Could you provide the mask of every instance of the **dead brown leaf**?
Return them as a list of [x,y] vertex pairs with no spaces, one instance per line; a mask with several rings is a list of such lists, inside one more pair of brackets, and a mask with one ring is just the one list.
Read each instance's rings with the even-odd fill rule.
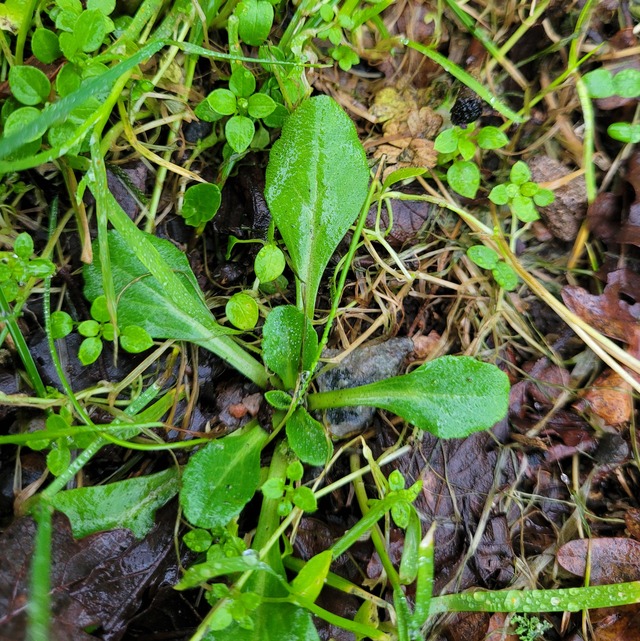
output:
[[631,392],[631,386],[615,372],[609,369],[599,375],[591,387],[582,395],[580,400],[573,407],[579,411],[583,411],[588,408],[608,425],[615,426],[629,421],[633,407]]
[[640,304],[636,302],[632,304],[620,297],[620,293],[627,293],[625,286],[626,275],[624,270],[620,270],[609,273],[607,277],[608,283],[601,295],[592,295],[582,288],[571,286],[564,287],[562,291],[562,298],[567,307],[595,329],[612,338],[631,344],[635,335],[636,341],[640,331]]
[[557,560],[561,567],[573,574],[584,577],[586,571],[587,557],[590,553],[590,585],[600,585],[627,582],[640,580],[640,542],[627,538],[612,538],[578,539],[565,544],[558,550]]
[[[143,597],[153,585],[162,581],[169,565],[175,566],[173,534],[174,524],[172,518],[161,518],[150,534],[138,542],[130,530],[120,529],[94,534],[79,540],[73,538],[68,520],[60,513],[53,518],[51,590],[52,608],[51,641],[89,641],[96,638],[84,630],[99,627],[102,641],[116,641],[124,635],[129,621],[139,607]],[[0,568],[0,641],[20,641],[26,638],[26,606],[28,599],[27,590],[36,524],[31,518],[19,518],[1,534],[0,543],[3,553],[3,562]]]

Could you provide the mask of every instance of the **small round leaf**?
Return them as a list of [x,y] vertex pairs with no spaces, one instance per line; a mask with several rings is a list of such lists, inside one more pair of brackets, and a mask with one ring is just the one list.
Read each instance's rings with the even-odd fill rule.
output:
[[104,14],[97,10],[86,10],[81,13],[75,25],[73,35],[77,40],[79,48],[86,53],[90,53],[95,51],[100,48],[108,32],[108,25],[107,20]]
[[611,72],[603,67],[592,71],[584,75],[583,78],[590,96],[593,98],[604,98],[609,97],[615,94],[615,89]]
[[103,345],[101,340],[97,337],[88,337],[81,344],[78,353],[78,357],[82,364],[86,366],[95,362],[102,352]]
[[479,187],[480,181],[480,173],[479,169],[475,163],[468,161],[462,161],[453,163],[447,172],[447,179],[450,187],[455,191],[461,195],[468,198],[474,198]]
[[229,321],[239,329],[247,331],[253,329],[257,323],[259,316],[259,309],[257,303],[253,297],[246,293],[240,292],[232,296],[227,303],[225,307],[225,311]]
[[55,84],[57,93],[62,97],[64,97],[80,88],[82,81],[82,79],[79,68],[74,64],[65,64],[56,77],[56,82]]
[[476,151],[476,145],[472,141],[465,137],[460,137],[458,144],[458,150],[464,160],[468,161],[473,157]]
[[44,278],[52,275],[55,271],[55,266],[52,261],[45,259],[34,259],[25,264],[26,276],[34,278]]
[[116,334],[114,326],[111,322],[106,322],[108,323],[103,323],[101,327],[102,339],[109,342],[114,342]]
[[34,244],[31,236],[27,233],[23,232],[23,233],[18,234],[14,243],[14,253],[23,260],[28,260],[34,252]]
[[240,37],[243,42],[251,46],[260,46],[268,37],[273,23],[274,15],[274,9],[270,2],[266,0],[243,0],[236,8],[235,13],[239,20],[238,28]]
[[218,185],[207,183],[202,183],[191,186],[186,190],[181,213],[185,220],[186,224],[197,227],[213,218],[219,209],[221,202],[221,193]]
[[518,281],[518,277],[515,271],[510,266],[503,262],[499,262],[492,271],[495,280],[502,288],[508,291],[512,291],[517,287]]
[[87,320],[79,323],[78,327],[78,331],[82,336],[89,337],[95,337],[99,335],[100,329],[100,323],[94,320]]
[[66,447],[56,447],[51,449],[47,455],[46,460],[47,467],[54,476],[58,476],[62,473],[69,467],[71,460],[70,450]]
[[95,321],[102,322],[108,322],[110,319],[109,312],[107,306],[107,300],[105,295],[99,295],[93,302],[91,306],[90,311],[91,316]]
[[521,195],[527,197],[533,197],[540,189],[537,183],[529,181],[521,185],[519,190]]
[[87,4],[86,8],[89,10],[97,10],[105,15],[109,15],[113,12],[115,8],[116,0],[87,0]]
[[258,279],[263,283],[273,281],[283,273],[286,263],[283,252],[274,244],[269,244],[262,247],[256,256],[254,264],[255,273]]
[[499,255],[492,249],[483,245],[476,245],[469,248],[466,253],[469,258],[477,265],[485,269],[493,269],[498,263],[500,259]]
[[509,140],[507,136],[503,131],[496,127],[488,126],[480,129],[477,136],[477,143],[480,148],[488,150],[502,148],[508,144]]
[[254,75],[247,69],[243,67],[236,67],[231,75],[229,79],[229,89],[239,98],[247,98],[254,93],[256,86],[256,81]]
[[510,203],[510,207],[512,212],[517,218],[523,222],[532,222],[539,219],[539,215],[535,207],[533,200],[530,198],[522,196],[516,196]]
[[538,206],[542,207],[550,205],[555,199],[555,195],[551,190],[547,189],[539,189],[533,196],[534,203]]
[[250,119],[244,116],[234,116],[227,121],[225,128],[225,136],[228,143],[233,150],[237,153],[241,153],[247,149],[251,143],[255,132],[254,122]]
[[9,71],[9,87],[15,98],[24,105],[34,106],[44,102],[48,97],[51,90],[51,85],[49,80],[43,72],[35,67],[24,65],[12,67]]
[[626,98],[635,98],[640,96],[640,70],[632,68],[628,68],[620,71],[613,78],[613,84],[615,89],[615,93],[620,96]]
[[509,200],[509,196],[506,185],[498,185],[492,189],[489,195],[490,200],[497,205],[505,205]]
[[292,499],[295,506],[308,513],[315,512],[317,509],[317,500],[312,490],[305,486],[301,486],[294,491]]
[[236,96],[228,89],[221,88],[213,91],[207,96],[207,101],[213,111],[223,115],[231,115],[235,113],[237,108],[236,101]]
[[31,45],[34,56],[43,63],[48,64],[54,62],[57,58],[61,56],[61,52],[58,40],[58,36],[51,30],[44,28],[37,28],[32,35]]
[[277,477],[273,477],[266,480],[260,488],[264,496],[269,499],[276,500],[283,496],[285,488],[285,482],[283,478]]
[[284,410],[288,410],[291,405],[292,401],[292,397],[284,391],[278,390],[270,390],[265,393],[265,399],[270,405],[276,409]]
[[636,123],[618,122],[610,125],[607,130],[608,135],[615,140],[626,143],[637,144],[640,140],[640,124]]
[[258,119],[261,119],[270,116],[276,108],[277,104],[271,97],[263,93],[257,93],[249,97],[248,102],[248,112],[251,117]]
[[54,339],[58,339],[63,338],[70,334],[73,330],[73,321],[70,315],[63,311],[56,311],[51,314],[51,334]]
[[447,154],[456,152],[458,147],[459,129],[452,128],[443,131],[437,136],[434,142],[434,149],[440,153]]
[[211,545],[213,540],[210,532],[203,529],[197,528],[190,531],[184,535],[183,540],[186,546],[190,549],[196,552],[205,552]]
[[151,337],[145,329],[136,325],[130,325],[123,328],[120,337],[120,343],[123,349],[130,353],[139,353],[148,349],[153,345],[153,341]]
[[521,185],[531,180],[531,174],[528,166],[525,162],[521,161],[517,161],[511,169],[510,174],[510,182],[517,185]]

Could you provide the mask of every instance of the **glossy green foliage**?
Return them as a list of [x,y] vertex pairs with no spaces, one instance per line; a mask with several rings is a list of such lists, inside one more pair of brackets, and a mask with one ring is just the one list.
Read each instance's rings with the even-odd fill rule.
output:
[[239,329],[245,331],[251,330],[256,326],[259,316],[259,307],[254,297],[244,292],[240,292],[233,295],[226,304],[225,309],[227,317],[232,324]]
[[45,102],[51,89],[50,81],[44,73],[36,67],[26,66],[12,66],[9,72],[9,87],[14,97],[20,102],[25,105],[32,106]]
[[[103,340],[113,341],[117,335],[121,345],[124,350],[131,353],[139,353],[148,349],[152,346],[153,340],[145,329],[136,325],[129,325],[117,330],[110,321],[105,296],[101,295],[93,300],[90,311],[92,319],[77,323],[78,333],[85,338],[79,347],[78,356],[83,365],[88,365],[96,361],[102,352],[103,346]],[[51,314],[51,331],[54,339],[63,338],[72,332],[74,324],[70,315],[63,311],[56,311]]]
[[95,532],[121,527],[125,527],[131,530],[137,538],[141,538],[153,528],[155,511],[178,493],[179,481],[177,471],[172,468],[152,475],[137,477],[105,485],[91,486],[60,492],[53,497],[52,504],[56,509],[66,514],[70,521],[74,536],[80,538]]
[[[266,93],[254,93],[256,89],[256,80],[252,72],[242,66],[237,66],[230,76],[228,88],[218,88],[212,91],[203,102],[196,107],[195,113],[202,120],[214,122],[228,116],[224,129],[227,143],[235,153],[242,153],[252,144],[256,130],[255,120],[268,118],[277,108],[277,103]],[[265,3],[272,10],[271,6],[266,0],[261,0],[259,4]]]
[[291,591],[295,594],[311,601],[315,601],[324,586],[325,580],[328,574],[333,557],[330,549],[315,555],[309,560],[291,583]]
[[273,24],[274,14],[273,5],[266,0],[242,0],[236,8],[235,13],[239,21],[239,35],[243,42],[252,46],[260,46],[268,37]]
[[187,225],[195,227],[199,227],[213,218],[219,209],[221,202],[221,194],[220,189],[216,184],[200,183],[189,187],[185,192],[181,213]]
[[317,292],[325,269],[333,253],[360,211],[366,197],[369,178],[369,172],[365,154],[352,122],[335,101],[327,96],[318,96],[305,101],[287,120],[280,139],[273,145],[266,174],[265,195],[275,222],[286,244],[294,270],[301,283],[303,306],[308,319],[313,317]]
[[254,263],[254,270],[257,278],[263,283],[272,281],[278,278],[284,271],[286,264],[286,260],[282,251],[274,244],[267,244],[261,248],[256,257]]
[[327,436],[322,424],[316,420],[302,407],[298,407],[286,423],[286,432],[289,443],[292,449],[301,460],[309,465],[320,466],[325,464],[333,452],[333,447]]
[[467,255],[474,263],[483,268],[491,270],[494,278],[499,285],[508,291],[515,289],[518,283],[518,277],[515,271],[503,261],[497,252],[490,248],[483,245],[476,245],[471,247],[467,251]]
[[209,632],[206,637],[206,641],[254,641],[258,640],[263,641],[319,641],[319,637],[310,613],[304,609],[289,603],[276,603],[262,602],[252,614],[250,627],[243,627],[234,621],[229,626],[219,630]]
[[186,518],[194,525],[205,528],[224,526],[238,514],[258,489],[260,478],[260,452],[267,439],[267,434],[258,427],[239,435],[232,435],[210,443],[190,458],[183,474],[183,485],[180,492],[180,502]]
[[300,310],[292,306],[280,306],[270,312],[263,328],[263,359],[266,366],[280,377],[286,390],[294,390],[298,375],[312,366],[318,350],[318,340],[317,335],[310,321],[306,319]]
[[513,214],[523,222],[533,222],[539,218],[539,214],[536,208],[547,206],[553,202],[555,197],[552,191],[542,188],[536,183],[531,181],[531,171],[524,161],[517,161],[510,170],[509,182],[498,185],[492,189],[488,198],[497,205],[507,205]]
[[[135,325],[142,327],[154,338],[170,338],[195,342],[205,341],[213,335],[219,335],[231,332],[216,323],[206,306],[195,278],[185,255],[169,242],[148,234],[143,235],[166,264],[172,268],[188,293],[188,307],[167,296],[166,287],[155,278],[131,250],[120,234],[110,230],[108,239],[114,288],[118,302],[118,322],[120,326]],[[85,286],[85,295],[91,302],[103,293],[99,245],[94,243],[94,262],[84,268]]]
[[508,408],[509,382],[506,374],[494,366],[469,357],[458,357],[446,356],[426,363],[409,374],[358,387],[309,395],[309,409],[365,405],[389,410],[413,424],[442,438],[460,438],[479,430],[489,429],[505,416]]

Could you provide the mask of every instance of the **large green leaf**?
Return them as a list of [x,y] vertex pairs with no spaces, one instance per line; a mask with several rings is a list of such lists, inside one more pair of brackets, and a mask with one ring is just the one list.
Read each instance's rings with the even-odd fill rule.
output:
[[232,435],[210,443],[190,458],[183,474],[183,485],[180,492],[180,501],[187,519],[194,525],[205,528],[224,526],[239,513],[256,492],[260,482],[260,451],[267,439],[267,434],[258,426],[238,436]]
[[152,528],[155,511],[175,495],[178,491],[179,481],[176,469],[171,468],[156,474],[134,478],[101,486],[85,487],[59,492],[51,500],[52,505],[58,510],[65,513],[70,521],[74,536],[80,538],[96,532],[121,527],[129,528],[137,538],[141,538]]
[[507,414],[509,394],[509,382],[506,374],[493,365],[480,362],[470,357],[445,356],[425,364],[407,375],[387,379],[367,385],[308,395],[308,408],[312,410],[361,405],[385,409],[398,415],[420,428],[443,438],[460,438],[478,430],[489,429]]
[[273,145],[266,174],[265,195],[275,222],[288,249],[295,273],[301,282],[304,308],[308,318],[312,318],[316,296],[321,278],[331,256],[358,214],[366,197],[369,175],[365,154],[352,122],[335,101],[328,96],[318,96],[305,101],[287,120],[283,128],[281,138]]
[[[109,253],[111,257],[112,277],[118,304],[118,324],[122,327],[133,325],[142,326],[153,338],[168,338],[198,342],[212,335],[228,334],[234,331],[223,327],[214,320],[205,304],[196,280],[185,255],[169,241],[144,233],[145,239],[155,248],[163,261],[174,271],[188,292],[188,306],[182,305],[166,295],[166,289],[150,272],[132,251],[122,236],[113,229],[108,235]],[[91,302],[103,293],[99,244],[94,242],[94,262],[84,268],[85,287],[84,294]]]
[[304,609],[289,603],[262,603],[250,614],[254,625],[252,630],[244,629],[234,622],[228,627],[222,630],[209,632],[204,638],[206,641],[319,641],[319,637],[315,627],[310,613]]
[[[109,194],[110,220],[119,229],[108,232],[111,277],[117,304],[118,326],[137,325],[143,327],[151,337],[191,341],[217,354],[262,387],[266,387],[266,374],[262,365],[227,336],[236,332],[217,323],[208,309],[185,255],[169,242],[138,230]],[[104,293],[101,269],[100,247],[97,241],[94,245],[94,262],[84,267],[85,295],[91,301]]]
[[317,335],[310,322],[298,308],[289,305],[276,307],[269,313],[263,328],[263,358],[265,365],[279,376],[287,390],[294,389],[297,377],[300,372],[311,367],[315,358],[318,347]]

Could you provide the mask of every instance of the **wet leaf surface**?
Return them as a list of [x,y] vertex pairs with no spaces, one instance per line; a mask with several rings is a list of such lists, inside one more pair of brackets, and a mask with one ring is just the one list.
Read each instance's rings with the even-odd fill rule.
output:
[[[116,641],[123,638],[130,620],[147,594],[152,592],[175,572],[176,562],[173,552],[173,535],[174,523],[171,510],[163,512],[153,530],[142,541],[136,541],[130,530],[118,529],[92,535],[80,540],[74,540],[66,517],[59,514],[54,515],[52,558],[51,592],[53,619],[51,623],[52,641],[87,641],[98,638],[108,641]],[[0,640],[5,641],[19,641],[26,638],[26,601],[28,576],[33,549],[34,522],[26,516],[14,521],[0,536],[4,561],[0,568]],[[85,629],[95,629],[97,634],[89,634]]]

